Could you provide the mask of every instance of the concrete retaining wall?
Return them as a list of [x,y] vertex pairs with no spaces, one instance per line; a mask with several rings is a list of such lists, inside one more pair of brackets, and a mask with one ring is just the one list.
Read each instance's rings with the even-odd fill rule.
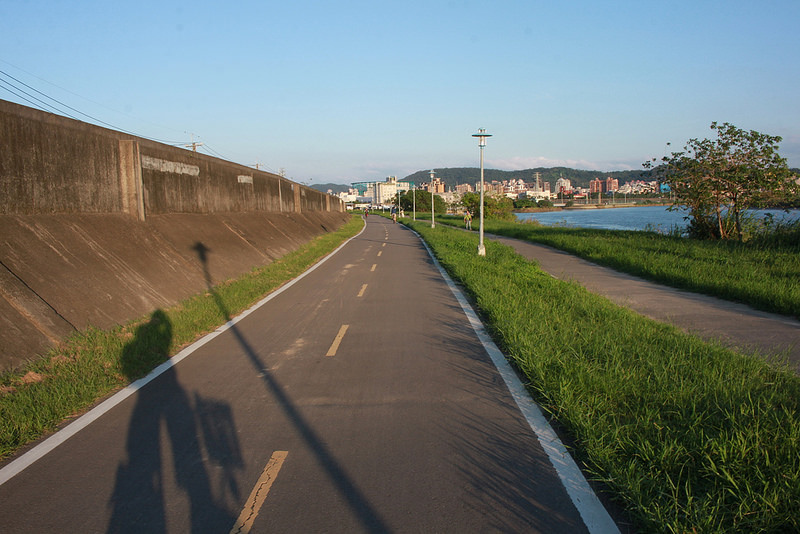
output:
[[339,199],[271,174],[201,154],[139,138],[0,100],[0,371],[18,367],[74,332],[92,326],[107,328],[173,304],[208,287],[197,250],[204,249],[213,283],[236,277],[288,253],[314,237],[336,229],[349,217]]
[[17,215],[99,213],[124,213],[143,221],[150,214],[186,213],[344,211],[344,205],[339,199],[275,175],[202,154],[140,138],[0,100],[0,214]]
[[144,223],[122,214],[83,214],[16,216],[0,216],[0,371],[16,367],[40,354],[73,332],[91,326],[108,328],[178,302],[208,288],[198,252],[199,246],[204,250],[212,285],[236,277],[285,255],[315,237],[339,227],[350,216],[344,212],[316,212],[300,213],[171,214],[150,216]]

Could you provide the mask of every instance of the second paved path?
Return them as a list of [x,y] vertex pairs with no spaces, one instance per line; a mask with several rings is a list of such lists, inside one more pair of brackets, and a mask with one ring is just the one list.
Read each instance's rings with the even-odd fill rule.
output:
[[786,353],[792,365],[800,372],[800,322],[787,317],[755,310],[745,305],[660,285],[591,262],[547,246],[491,234],[493,239],[513,247],[520,254],[529,259],[537,261],[542,269],[557,278],[577,282],[591,291],[605,296],[616,303],[656,320],[670,323],[684,330],[708,339],[716,339],[730,346],[746,350],[753,349],[767,355]]

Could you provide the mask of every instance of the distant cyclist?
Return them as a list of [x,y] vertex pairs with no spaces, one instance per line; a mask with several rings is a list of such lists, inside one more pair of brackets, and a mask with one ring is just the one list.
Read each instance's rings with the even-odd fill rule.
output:
[[391,217],[393,221],[393,223],[396,223],[397,221],[397,210],[396,206],[392,206],[391,211]]

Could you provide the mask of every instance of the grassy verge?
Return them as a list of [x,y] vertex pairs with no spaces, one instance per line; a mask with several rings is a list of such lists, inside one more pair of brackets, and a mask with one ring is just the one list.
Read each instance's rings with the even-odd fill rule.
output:
[[646,319],[590,293],[578,285],[554,279],[501,244],[487,241],[487,257],[476,256],[477,236],[419,222],[409,224],[428,241],[441,263],[472,295],[498,343],[520,371],[533,395],[575,440],[575,454],[594,478],[603,482],[632,515],[643,532],[797,532],[800,528],[800,381],[793,373],[772,367],[759,358],[745,356],[685,334],[672,327]]
[[[611,268],[670,286],[744,303],[758,309],[800,318],[800,249],[794,246],[694,240],[664,235],[654,232],[618,231],[555,227],[532,224],[487,220],[484,227],[486,232],[548,245]],[[439,219],[442,223],[464,226],[460,218],[450,216]]]
[[238,314],[284,283],[296,277],[363,227],[361,216],[354,217],[336,232],[321,236],[282,258],[235,280],[229,281],[166,310],[157,310],[149,316],[111,330],[89,329],[74,335],[64,343],[20,372],[6,374],[0,377],[0,460],[20,447],[57,427],[63,420],[79,413],[102,397],[145,375],[168,357],[177,353],[180,349]]

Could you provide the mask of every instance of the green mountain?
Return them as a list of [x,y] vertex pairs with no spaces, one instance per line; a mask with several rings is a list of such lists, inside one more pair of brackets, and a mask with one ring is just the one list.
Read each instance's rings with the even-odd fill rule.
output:
[[[484,169],[484,178],[486,182],[516,179],[521,179],[527,183],[534,182],[533,174],[540,171],[542,180],[550,183],[553,188],[557,179],[563,177],[569,179],[574,187],[588,187],[590,180],[597,178],[603,179],[609,177],[617,178],[620,185],[632,180],[651,180],[650,171],[641,170],[623,171],[594,171],[580,170],[563,167],[535,168],[516,171],[506,171],[494,169]],[[434,169],[436,176],[442,180],[449,188],[459,184],[467,183],[474,184],[480,180],[480,169],[476,167],[446,168]],[[324,183],[326,184],[312,184],[312,188],[324,192],[331,190],[334,194],[348,191],[350,184]],[[420,170],[405,177],[401,181],[409,181],[418,184],[430,182],[430,170]],[[792,168],[794,174],[800,176],[800,169]]]

